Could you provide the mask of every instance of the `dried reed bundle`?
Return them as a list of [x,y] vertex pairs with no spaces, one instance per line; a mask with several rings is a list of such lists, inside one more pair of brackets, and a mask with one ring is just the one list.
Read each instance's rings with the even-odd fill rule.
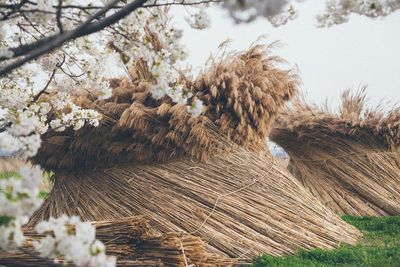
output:
[[246,53],[231,57],[219,63],[213,65],[201,74],[194,83],[194,88],[195,96],[204,102],[207,107],[205,115],[218,126],[220,132],[228,136],[228,138],[241,145],[256,152],[265,146],[265,139],[268,135],[271,129],[271,125],[275,117],[281,106],[294,95],[297,90],[298,82],[297,76],[290,71],[283,71],[275,67],[276,63],[282,60],[276,57],[265,57],[270,47],[255,46]]
[[[204,245],[200,238],[185,234],[181,235],[171,233],[162,235],[156,234],[150,229],[147,221],[139,216],[110,221],[92,222],[96,227],[96,238],[102,241],[106,246],[107,254],[117,256],[118,260],[118,266],[168,266],[185,267],[190,265],[207,267],[216,266],[231,266],[236,261],[214,254],[205,252]],[[0,252],[0,264],[7,266],[31,266],[35,265],[42,266],[61,266],[63,260],[59,259],[59,265],[53,262],[39,257],[40,256],[33,251],[32,242],[42,237],[32,230],[26,229],[25,234],[28,238],[21,251],[7,252]]]
[[40,220],[65,213],[69,215],[75,214],[86,220],[108,220],[141,214],[148,220],[153,229],[160,233],[189,233],[199,237],[207,243],[207,251],[230,257],[249,260],[260,253],[276,255],[295,253],[298,249],[333,248],[343,243],[354,244],[360,235],[359,231],[346,223],[307,192],[294,177],[279,169],[268,156],[258,155],[248,151],[241,147],[236,147],[235,152],[228,155],[215,155],[207,163],[188,158],[173,160],[165,163],[143,164],[139,165],[123,164],[104,169],[75,174],[68,172],[57,172],[53,189],[43,205],[32,218],[30,225],[34,225]]
[[185,234],[180,236],[175,233],[169,233],[167,234],[151,236],[144,239],[138,244],[136,257],[133,260],[132,257],[122,259],[118,262],[122,265],[127,266],[178,266],[176,267],[196,266],[211,267],[216,266],[231,266],[238,261],[211,253],[205,251],[203,242],[200,238],[190,235]]
[[329,111],[327,107],[319,107],[307,104],[301,100],[284,110],[270,136],[271,140],[282,146],[291,157],[289,168],[301,182],[307,188],[326,205],[339,214],[362,215],[400,215],[400,177],[399,154],[396,153],[400,138],[400,112],[397,108],[385,113],[381,108],[369,109],[365,108],[365,89],[354,94],[347,91],[342,95],[342,104],[338,114]]
[[52,260],[48,260],[40,257],[40,255],[33,250],[32,245],[27,243],[21,250],[17,251],[0,251],[0,266],[8,266],[12,267],[16,266],[20,267],[25,266],[37,266],[56,267],[60,267],[62,262],[61,260],[60,264],[55,264]]
[[32,218],[29,225],[33,225],[42,219],[63,214],[78,215],[85,220],[112,220],[134,215],[143,215],[158,233],[175,233],[192,234],[206,241],[206,250],[220,255],[249,260],[261,253],[276,255],[295,253],[298,249],[333,248],[342,243],[353,244],[360,235],[359,231],[343,221],[309,194],[296,179],[276,167],[265,146],[265,141],[276,113],[280,108],[295,92],[296,80],[289,72],[276,69],[273,64],[278,59],[267,56],[264,47],[257,46],[230,59],[225,59],[214,64],[194,81],[185,80],[193,95],[204,101],[205,107],[204,115],[197,118],[190,116],[184,105],[176,105],[167,97],[157,101],[151,97],[146,80],[146,69],[140,61],[131,70],[132,80],[113,80],[112,84],[115,88],[111,99],[104,101],[91,101],[89,92],[77,96],[75,100],[80,105],[97,109],[106,115],[98,128],[88,126],[78,131],[51,132],[43,136],[43,145],[35,161],[56,171],[53,189],[43,205]]
[[256,151],[266,150],[265,139],[270,129],[270,125],[279,109],[296,91],[297,81],[295,76],[289,71],[280,70],[275,66],[279,58],[269,56],[268,47],[256,46],[248,51],[234,55],[230,58],[223,58],[206,70],[193,82],[182,76],[187,88],[194,96],[188,102],[192,102],[195,96],[203,101],[205,106],[204,115],[197,118],[188,113],[185,105],[175,104],[167,96],[160,100],[156,100],[151,96],[145,64],[138,62],[130,69],[131,79],[113,79],[110,84],[114,87],[112,97],[108,100],[94,101],[90,91],[81,91],[75,98],[75,102],[81,106],[94,109],[103,114],[103,118],[99,127],[85,126],[80,131],[67,130],[63,132],[51,131],[42,136],[42,146],[34,161],[48,169],[83,169],[108,166],[118,163],[164,162],[172,158],[189,157],[204,160],[211,154],[222,153],[226,148],[220,146],[213,137],[209,127],[216,127],[218,132],[239,144]]

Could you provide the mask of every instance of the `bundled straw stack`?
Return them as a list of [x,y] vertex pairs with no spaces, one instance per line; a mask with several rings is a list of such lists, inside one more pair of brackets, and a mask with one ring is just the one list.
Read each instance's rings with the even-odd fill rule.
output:
[[283,147],[290,156],[289,169],[313,195],[338,214],[361,215],[365,216],[394,215],[400,215],[400,170],[398,149],[400,142],[400,109],[394,109],[389,112],[383,112],[381,108],[369,109],[365,108],[365,89],[353,94],[347,91],[342,95],[342,104],[338,114],[330,112],[327,107],[319,107],[307,104],[303,100],[284,110],[270,136],[271,140]]
[[[231,266],[236,261],[214,254],[205,252],[204,245],[200,238],[189,235],[178,235],[173,233],[169,233],[161,235],[153,233],[146,220],[141,217],[131,217],[123,219],[110,221],[92,222],[96,227],[96,238],[102,241],[106,246],[107,255],[117,256],[117,264],[123,266],[171,266],[175,267],[198,266],[208,267],[217,266]],[[38,240],[43,237],[30,230],[26,229],[25,234],[28,238],[21,250],[16,252],[0,252],[0,264],[7,266],[59,266],[63,263],[63,259],[59,259],[59,264],[40,257],[33,249],[33,241]]]
[[163,162],[176,158],[189,157],[205,161],[210,155],[226,151],[226,145],[215,138],[215,134],[222,135],[242,146],[256,152],[267,151],[265,139],[271,129],[271,123],[282,105],[295,94],[297,86],[297,77],[290,72],[277,69],[275,65],[277,58],[267,56],[267,47],[256,46],[245,53],[234,55],[230,58],[217,62],[192,82],[188,78],[182,77],[182,81],[194,96],[189,99],[189,106],[196,97],[204,102],[204,115],[196,118],[187,112],[187,106],[183,104],[175,104],[168,96],[156,101],[151,95],[148,73],[143,62],[139,62],[130,69],[130,78],[112,80],[113,94],[109,100],[94,101],[91,92],[85,90],[76,96],[75,102],[83,107],[95,109],[103,114],[103,119],[98,127],[87,126],[77,131],[70,129],[63,132],[50,131],[44,135],[41,149],[34,161],[45,168],[55,170],[65,169],[84,170],[113,165],[117,163],[142,163]]
[[109,220],[135,215],[143,215],[158,233],[176,233],[191,234],[202,238],[208,251],[235,258],[250,259],[260,253],[276,255],[295,253],[298,249],[333,248],[342,243],[353,244],[361,234],[357,230],[343,221],[309,194],[296,179],[276,166],[265,145],[265,138],[269,133],[273,120],[283,104],[296,92],[296,77],[287,71],[275,68],[276,58],[268,56],[265,47],[256,46],[246,52],[218,61],[193,81],[182,77],[193,96],[188,102],[194,101],[195,97],[202,100],[205,105],[203,115],[193,118],[184,105],[174,104],[168,96],[158,101],[152,98],[146,78],[146,68],[139,62],[131,70],[131,79],[118,79],[111,81],[114,87],[113,96],[106,101],[92,101],[89,92],[77,95],[75,101],[82,106],[96,109],[105,115],[99,127],[86,126],[79,131],[50,132],[43,136],[42,147],[34,161],[55,172],[53,189],[43,205],[30,221],[30,226],[51,216],[58,216],[63,213],[80,215],[85,220]]
[[255,155],[237,147],[235,152],[227,156],[214,156],[207,163],[185,159],[163,163],[140,165],[120,165],[106,169],[77,175],[64,173],[57,174],[53,190],[39,212],[33,218],[33,223],[49,216],[58,216],[63,213],[78,214],[85,220],[118,218],[140,213],[150,220],[150,224],[161,233],[170,232],[190,233],[201,237],[208,245],[208,250],[224,255],[249,259],[262,252],[278,255],[296,252],[299,248],[310,249],[317,247],[326,248],[334,248],[340,243],[354,244],[359,236],[358,230],[344,222],[310,195],[294,178],[274,165],[270,158]]

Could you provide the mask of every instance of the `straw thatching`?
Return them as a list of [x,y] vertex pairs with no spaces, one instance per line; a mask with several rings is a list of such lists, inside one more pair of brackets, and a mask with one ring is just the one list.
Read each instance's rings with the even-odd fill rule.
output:
[[333,248],[343,243],[354,244],[360,235],[359,231],[347,224],[325,207],[300,185],[295,178],[275,166],[269,157],[257,156],[238,147],[233,154],[213,156],[207,163],[190,159],[183,159],[162,163],[137,165],[125,164],[105,169],[78,174],[64,173],[56,174],[54,187],[44,205],[32,218],[31,225],[50,216],[58,216],[64,213],[71,215],[76,213],[85,220],[122,218],[126,216],[141,214],[149,219],[151,226],[161,233],[170,232],[190,233],[200,237],[207,243],[207,250],[235,258],[250,259],[260,253],[275,255],[295,253],[298,249]]
[[42,147],[34,161],[49,169],[55,170],[54,187],[43,205],[32,218],[29,225],[33,225],[41,220],[66,213],[79,215],[85,220],[109,220],[135,215],[143,215],[158,233],[188,233],[202,238],[206,244],[206,250],[220,255],[249,260],[261,253],[276,255],[295,253],[298,249],[333,248],[342,243],[353,244],[360,235],[359,231],[347,224],[320,203],[303,188],[297,180],[276,166],[266,147],[265,139],[271,128],[271,123],[283,104],[296,92],[296,79],[287,71],[280,70],[275,67],[276,58],[268,56],[262,47],[257,46],[244,53],[215,63],[192,82],[187,78],[182,78],[195,97],[201,99],[205,106],[203,115],[197,118],[190,115],[184,105],[173,104],[168,97],[158,100],[153,99],[149,93],[145,69],[140,62],[131,69],[131,80],[113,80],[114,91],[111,99],[92,102],[89,91],[76,96],[75,101],[82,106],[99,110],[105,116],[98,128],[87,126],[77,131],[50,132],[43,136]]
[[[117,256],[117,262],[118,266],[174,266],[178,267],[195,266],[231,266],[235,261],[221,256],[206,252],[203,243],[200,238],[186,234],[180,235],[173,233],[161,234],[155,234],[149,226],[147,221],[141,217],[130,217],[128,218],[110,221],[92,222],[96,227],[96,238],[102,241],[106,246],[107,255]],[[42,236],[36,234],[35,230],[25,229],[25,234],[28,238],[23,247],[18,251],[4,252],[0,252],[0,264],[7,266],[61,266],[63,259],[59,259],[57,265],[52,261],[40,257],[34,250],[32,245],[34,240],[39,240]]]
[[42,137],[43,142],[35,162],[48,169],[83,169],[108,166],[118,163],[162,162],[172,158],[189,157],[205,160],[209,155],[226,150],[212,136],[209,128],[210,124],[221,134],[241,145],[254,151],[266,150],[265,139],[270,130],[271,122],[282,105],[295,93],[297,85],[296,77],[288,71],[279,70],[275,66],[277,58],[268,56],[266,47],[256,46],[246,52],[218,62],[205,71],[193,82],[186,78],[182,78],[193,95],[189,102],[195,97],[203,101],[205,107],[203,115],[197,118],[188,113],[185,105],[174,104],[170,98],[166,96],[160,100],[152,99],[146,70],[141,62],[131,67],[131,79],[113,79],[110,84],[114,87],[112,98],[101,101],[94,101],[90,91],[83,91],[74,99],[79,105],[97,110],[103,114],[103,119],[98,127],[87,126],[77,132],[71,129],[62,132],[50,131]]
[[342,96],[342,104],[338,113],[330,112],[327,107],[319,107],[300,101],[284,110],[270,136],[271,140],[283,147],[290,156],[289,169],[313,195],[320,199],[327,206],[339,214],[360,215],[400,215],[400,172],[398,148],[400,137],[399,127],[400,123],[400,112],[397,108],[385,113],[381,108],[369,109],[365,108],[365,89],[355,94],[346,91]]

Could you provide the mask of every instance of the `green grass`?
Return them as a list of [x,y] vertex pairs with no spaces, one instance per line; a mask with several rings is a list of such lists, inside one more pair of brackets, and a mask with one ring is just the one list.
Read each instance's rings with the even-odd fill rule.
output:
[[40,191],[39,193],[39,197],[43,199],[46,199],[49,194],[49,193],[44,191]]
[[327,250],[317,249],[310,251],[299,251],[296,255],[292,256],[274,257],[266,255],[261,256],[256,259],[253,264],[254,267],[265,267],[269,266],[284,267],[336,267],[340,266],[359,267],[369,266],[378,267],[400,266],[400,216],[392,217],[358,217],[346,216],[342,218],[362,231],[364,236],[357,245],[353,246],[344,245],[334,250]]
[[0,179],[6,179],[10,177],[10,176],[19,177],[20,177],[19,173],[17,172],[9,171],[11,172],[0,172]]

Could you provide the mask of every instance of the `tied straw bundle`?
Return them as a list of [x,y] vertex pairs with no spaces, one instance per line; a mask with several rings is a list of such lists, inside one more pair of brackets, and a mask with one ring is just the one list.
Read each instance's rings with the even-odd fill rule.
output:
[[[200,238],[185,234],[180,235],[172,233],[162,234],[164,235],[155,234],[149,226],[148,221],[139,216],[109,221],[92,222],[96,228],[96,238],[102,241],[106,246],[107,255],[117,256],[117,262],[118,266],[167,266],[176,267],[199,266],[205,267],[220,266],[232,266],[236,261],[214,254],[205,252],[204,245]],[[48,259],[41,258],[33,249],[33,241],[42,238],[31,229],[25,229],[24,233],[28,238],[21,250],[9,252],[0,252],[0,264],[7,266],[61,266],[64,262],[63,258],[58,259],[57,263]]]
[[367,216],[400,215],[400,170],[398,148],[400,141],[400,110],[395,108],[389,112],[384,112],[381,108],[369,109],[365,107],[366,98],[365,89],[353,94],[346,90],[342,96],[342,104],[338,114],[333,113],[326,107],[319,107],[307,104],[301,100],[290,107],[285,108],[270,136],[271,140],[280,145],[291,157],[289,169],[307,189],[327,206],[339,214]]

